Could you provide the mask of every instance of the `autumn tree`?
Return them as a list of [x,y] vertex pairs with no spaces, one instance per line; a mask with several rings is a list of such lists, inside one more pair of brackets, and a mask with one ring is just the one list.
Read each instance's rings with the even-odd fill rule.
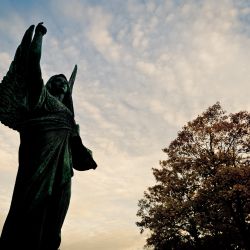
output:
[[169,146],[163,150],[167,155],[166,160],[160,161],[160,167],[152,169],[157,184],[148,188],[143,199],[139,200],[139,208],[137,215],[141,220],[135,224],[140,228],[142,234],[145,230],[149,231],[146,246],[156,250],[181,249],[250,249],[250,114],[244,111],[227,115],[220,105],[216,103],[195,119],[182,128],[177,137]]

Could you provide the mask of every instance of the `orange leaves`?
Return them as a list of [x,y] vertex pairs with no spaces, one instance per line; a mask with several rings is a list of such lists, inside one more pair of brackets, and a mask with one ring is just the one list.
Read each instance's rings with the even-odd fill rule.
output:
[[[248,241],[244,236],[249,227],[250,207],[250,113],[243,111],[229,115],[221,108],[220,104],[216,103],[195,119],[187,124],[178,134],[176,139],[170,143],[169,147],[162,150],[167,154],[167,159],[160,162],[160,168],[152,170],[158,184],[149,188],[144,197],[139,203],[140,211],[138,215],[142,219],[138,226],[142,229],[150,228],[152,235],[148,240],[151,246],[164,246],[170,244],[174,250],[183,245],[205,249],[206,245],[220,235],[220,249],[239,249],[248,247]],[[174,237],[179,240],[173,242]]]

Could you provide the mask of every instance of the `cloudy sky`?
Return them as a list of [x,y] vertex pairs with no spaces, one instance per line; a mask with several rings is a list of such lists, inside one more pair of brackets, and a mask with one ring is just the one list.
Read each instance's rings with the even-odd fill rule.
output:
[[[135,226],[138,199],[142,198],[144,189],[154,184],[151,167],[158,167],[158,161],[166,158],[161,149],[168,145],[176,136],[181,127],[217,101],[230,113],[250,109],[250,1],[238,0],[182,0],[109,0],[36,0],[0,0],[0,79],[5,75],[24,32],[28,26],[43,21],[48,30],[44,39],[42,61],[43,78],[45,83],[52,74],[63,73],[69,76],[76,63],[79,69],[74,90],[75,111],[81,128],[81,136],[85,145],[92,149],[95,158],[99,166],[95,171],[83,172],[75,172],[70,208],[63,229],[62,250],[141,250],[145,242],[146,235],[139,235],[139,229]],[[17,156],[19,141],[19,134],[2,125],[0,129],[0,232],[8,211],[18,165]]]

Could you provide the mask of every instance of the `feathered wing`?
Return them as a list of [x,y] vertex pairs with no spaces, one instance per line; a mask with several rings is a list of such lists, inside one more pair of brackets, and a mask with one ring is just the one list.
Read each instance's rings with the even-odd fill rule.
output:
[[65,106],[73,113],[74,116],[74,109],[72,96],[73,88],[77,72],[77,65],[75,65],[73,71],[71,75],[68,84],[69,82],[69,88],[70,90],[68,94],[65,98],[64,102]]
[[23,110],[28,109],[27,102],[27,84],[26,80],[27,68],[26,68],[28,53],[32,38],[34,29],[34,24],[25,32],[21,43],[17,49],[15,56],[6,75],[3,79],[0,85],[0,121],[5,125],[13,129],[17,129],[17,124],[21,121]]

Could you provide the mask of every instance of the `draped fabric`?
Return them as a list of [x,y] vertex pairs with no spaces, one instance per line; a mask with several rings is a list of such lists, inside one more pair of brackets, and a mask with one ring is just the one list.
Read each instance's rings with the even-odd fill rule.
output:
[[[20,87],[8,81],[3,81],[0,85],[0,121],[20,133],[19,164],[10,210],[2,232],[0,244],[8,246],[15,243],[21,249],[32,249],[34,250],[42,248],[39,244],[45,244],[42,242],[44,227],[40,217],[46,216],[47,207],[50,206],[48,201],[59,193],[66,193],[68,194],[60,199],[60,206],[63,212],[57,216],[61,219],[54,218],[58,222],[52,221],[49,223],[58,223],[57,234],[54,238],[59,238],[58,242],[60,243],[60,230],[69,204],[70,190],[70,182],[73,174],[70,141],[75,125],[72,112],[62,103],[55,98],[47,91],[46,87],[42,88],[38,102],[32,109],[28,106],[26,101],[27,93],[22,93]],[[30,238],[37,230],[35,237],[40,234],[40,238],[36,240]],[[3,249],[12,249],[10,248],[0,248]]]

